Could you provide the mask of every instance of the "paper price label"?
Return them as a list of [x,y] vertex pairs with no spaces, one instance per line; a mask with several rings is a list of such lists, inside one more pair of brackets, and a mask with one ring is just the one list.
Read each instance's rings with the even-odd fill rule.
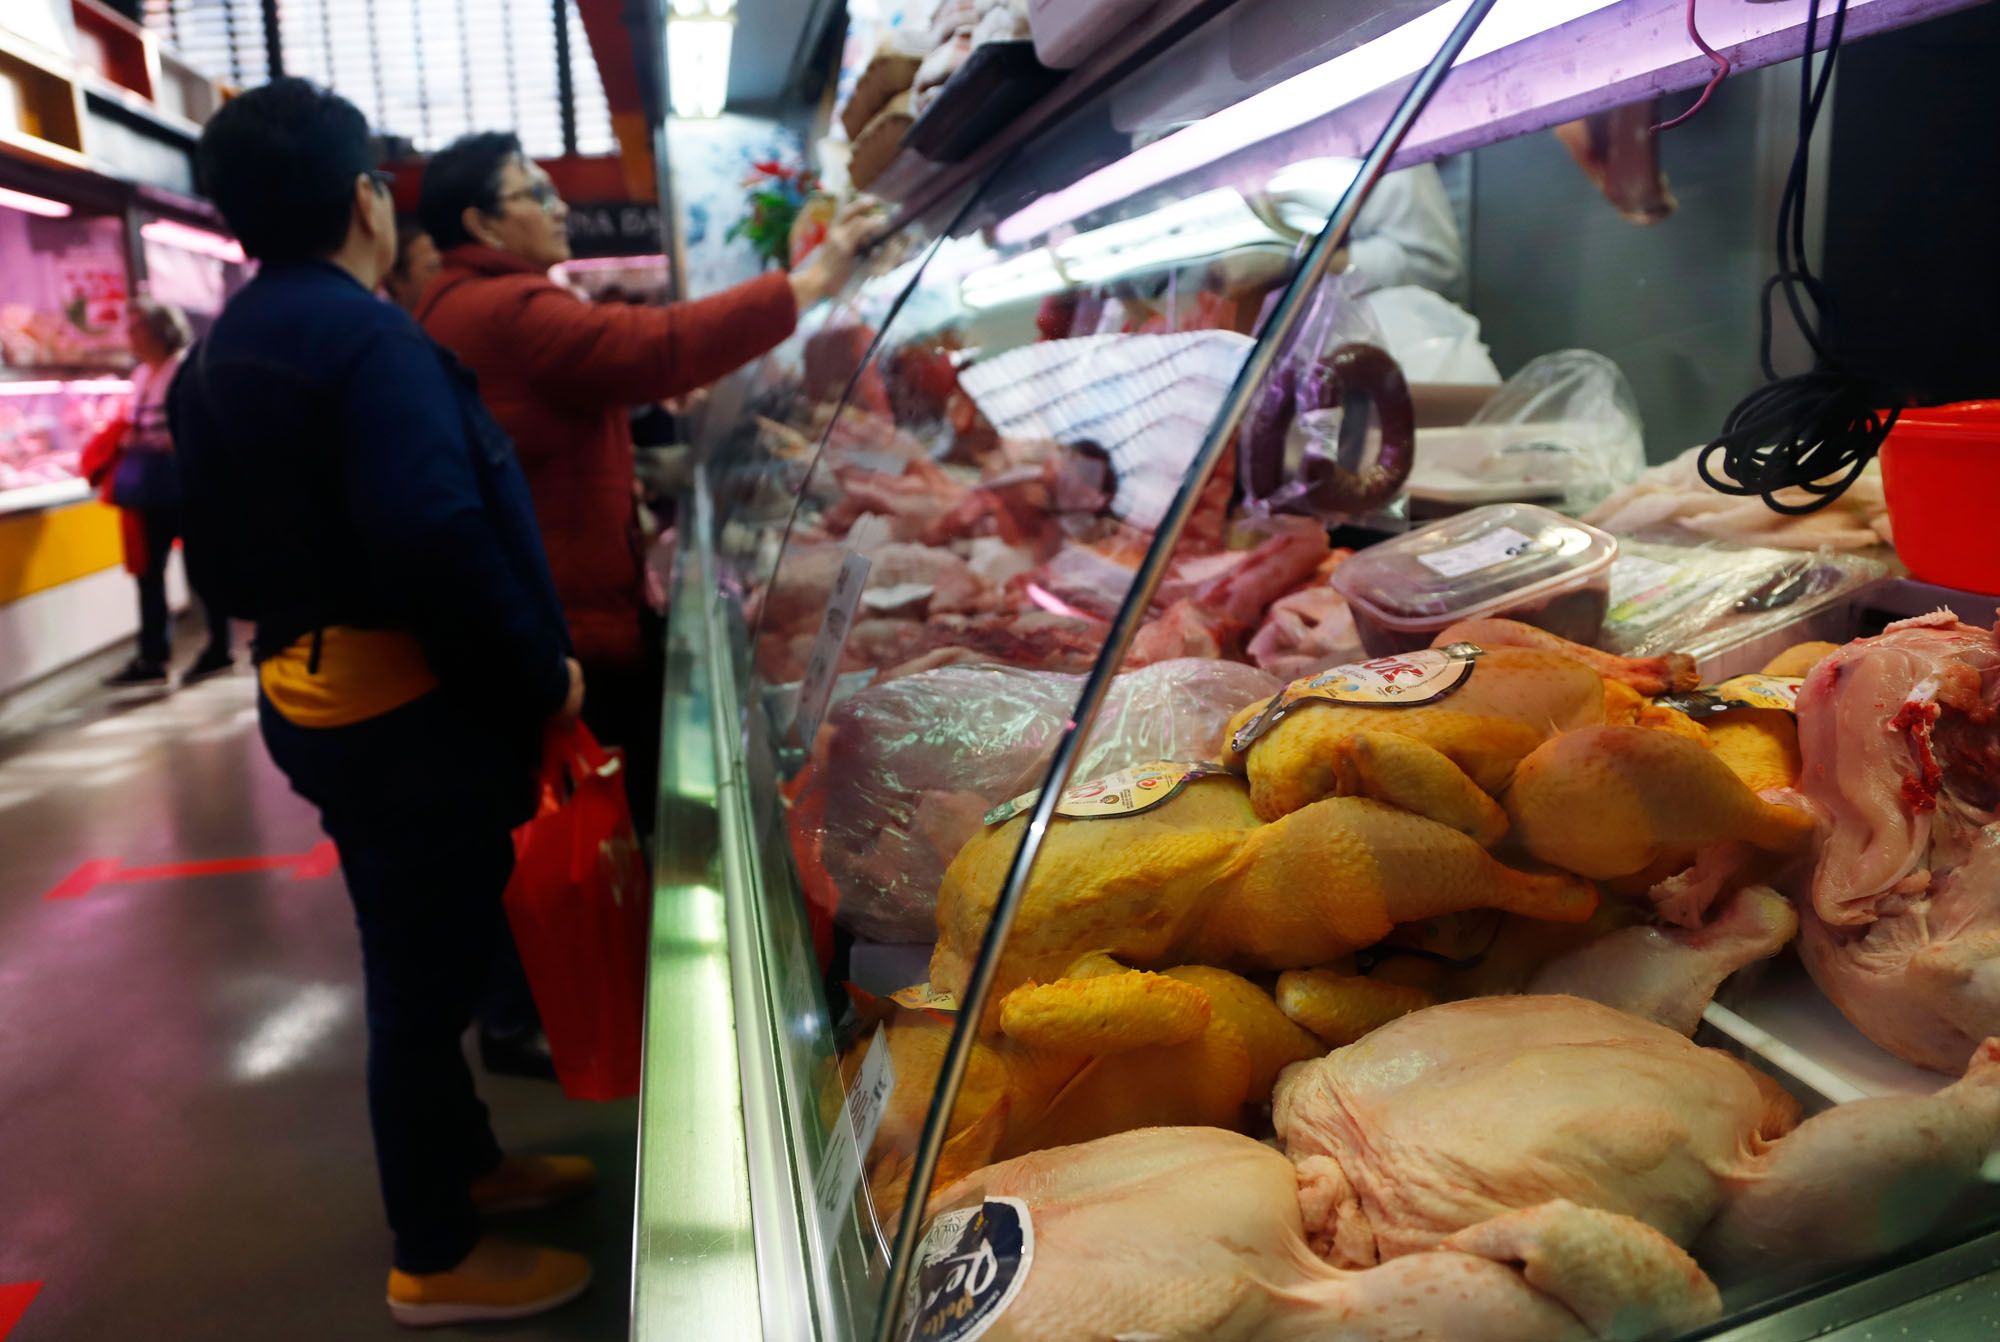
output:
[[1513,528],[1499,527],[1474,540],[1426,554],[1416,555],[1417,561],[1444,577],[1457,577],[1491,568],[1510,559],[1542,549],[1541,543]]
[[843,1107],[845,1122],[838,1124],[829,1139],[826,1154],[815,1176],[815,1202],[824,1243],[833,1239],[840,1229],[839,1221],[859,1188],[864,1161],[885,1113],[895,1080],[885,1028],[878,1028]]
[[821,626],[815,637],[799,693],[795,724],[800,745],[810,748],[828,704],[846,640],[873,562],[866,554],[851,550],[845,557],[830,594]]
[[955,995],[939,991],[927,982],[905,987],[889,995],[889,1000],[908,1009],[944,1012],[955,1012],[957,1008]]
[[1440,649],[1425,649],[1337,667],[1292,683],[1231,738],[1231,750],[1240,754],[1290,712],[1303,705],[1322,702],[1369,707],[1412,707],[1435,702],[1452,693],[1469,678],[1482,649],[1468,643],[1456,643]]
[[[1129,816],[1149,810],[1176,795],[1188,782],[1229,772],[1222,765],[1160,761],[1133,766],[1066,790],[1053,813],[1069,819],[1097,819]],[[984,815],[986,825],[999,825],[1034,806],[1042,794],[1038,788],[997,806]]]
[[1032,1219],[1027,1204],[1018,1198],[986,1198],[980,1205],[941,1214],[928,1227],[918,1247],[905,1300],[903,1342],[971,1342],[986,1333],[1023,1288],[1034,1254]]
[[1731,678],[1715,685],[1681,693],[1657,696],[1654,703],[1675,709],[1693,718],[1708,717],[1730,709],[1745,708],[1771,709],[1796,714],[1797,698],[1805,678],[1747,674]]

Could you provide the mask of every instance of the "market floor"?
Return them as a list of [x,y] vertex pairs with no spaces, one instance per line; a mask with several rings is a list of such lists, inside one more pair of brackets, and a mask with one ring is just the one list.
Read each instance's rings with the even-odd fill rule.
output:
[[[0,739],[0,1337],[7,1342],[303,1342],[412,1337],[389,1321],[383,1302],[387,1250],[364,1112],[360,964],[349,904],[311,811],[288,791],[257,738],[252,679],[242,672],[182,691],[91,695]],[[598,1277],[585,1299],[542,1320],[463,1331],[525,1339],[623,1339],[628,1311],[635,1106],[568,1103],[552,1083],[480,1078],[502,1142],[517,1150],[578,1151],[597,1160],[604,1184],[582,1205],[498,1223],[508,1235],[590,1252]]]

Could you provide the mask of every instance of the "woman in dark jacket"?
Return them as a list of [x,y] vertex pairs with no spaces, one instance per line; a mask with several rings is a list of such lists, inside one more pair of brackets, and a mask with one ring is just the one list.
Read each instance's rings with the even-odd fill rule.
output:
[[[138,655],[105,683],[113,687],[165,684],[171,649],[171,622],[166,579],[167,560],[182,528],[179,484],[167,418],[167,394],[192,337],[188,319],[175,306],[142,297],[130,304],[127,335],[138,364],[133,373],[134,395],[130,427],[122,444],[112,486],[112,501],[136,515],[144,553],[134,557],[140,620]],[[185,685],[228,671],[232,665],[230,625],[224,608],[204,591],[203,575],[191,557],[188,573],[208,622],[209,644],[182,677]]]

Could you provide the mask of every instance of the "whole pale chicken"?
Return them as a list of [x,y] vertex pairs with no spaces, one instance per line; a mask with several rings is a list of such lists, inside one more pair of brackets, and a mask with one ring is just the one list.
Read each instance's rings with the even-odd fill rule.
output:
[[[1617,1215],[1558,1202],[1510,1213],[1445,1239],[1436,1249],[1357,1272],[1327,1266],[1305,1243],[1293,1169],[1282,1155],[1247,1137],[1217,1129],[1159,1127],[1024,1156],[980,1171],[939,1192],[930,1206],[935,1214],[1016,1198],[1032,1231],[1033,1250],[1015,1293],[984,1335],[992,1342],[1399,1342],[1448,1338],[1456,1342],[1576,1342],[1680,1331],[1711,1320],[1721,1312],[1715,1288],[1682,1250],[1650,1228]],[[947,1294],[931,1304],[942,1314],[964,1306]]]
[[1881,636],[1850,643],[1813,667],[1798,698],[1803,791],[1820,814],[1820,843],[1801,940],[1801,957],[1817,983],[1860,1030],[1897,1056],[1935,1070],[1956,1074],[1986,1035],[2000,1032],[2000,644],[1993,633],[1941,613],[1892,624]]
[[[1166,801],[1125,817],[1053,820],[1000,961],[992,1011],[1015,987],[1059,978],[1078,957],[1099,950],[1140,969],[1202,963],[1242,971],[1312,967],[1380,941],[1394,925],[1473,908],[1498,908],[1555,921],[1582,921],[1597,907],[1595,887],[1568,875],[1532,875],[1503,866],[1465,836],[1430,820],[1363,798],[1328,798],[1265,825],[1256,817],[1246,784],[1230,775],[1191,780]],[[1025,812],[973,836],[948,868],[938,896],[938,941],[929,967],[933,988],[961,994],[1029,817]]]
[[1979,1186],[1981,1165],[2000,1140],[2000,1039],[1984,1043],[1965,1079],[1931,1096],[1856,1100],[1797,1124],[1798,1106],[1776,1083],[1739,1060],[1637,1016],[1571,996],[1473,998],[1408,1014],[1318,1061],[1287,1068],[1273,1099],[1277,1132],[1298,1167],[1307,1238],[1337,1266],[1363,1267],[1434,1249],[1483,1221],[1559,1199],[1628,1216],[1689,1247],[1705,1265],[1743,1275],[1856,1260],[1906,1243],[1936,1223],[1959,1195]]

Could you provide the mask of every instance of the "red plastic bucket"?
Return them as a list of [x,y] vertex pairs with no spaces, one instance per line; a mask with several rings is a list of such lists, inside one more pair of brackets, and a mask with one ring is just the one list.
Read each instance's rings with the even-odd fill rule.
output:
[[1880,454],[1886,500],[1897,554],[1917,578],[1940,585],[1987,594],[2000,594],[2000,474],[2000,399],[1905,410],[1886,440]]

